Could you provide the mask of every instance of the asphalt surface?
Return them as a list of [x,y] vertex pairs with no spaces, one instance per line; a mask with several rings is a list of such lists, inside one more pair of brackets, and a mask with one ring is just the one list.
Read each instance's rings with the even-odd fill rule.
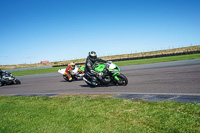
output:
[[123,98],[135,100],[160,101],[164,100],[184,102],[195,102],[200,103],[200,59],[195,59],[193,60],[179,61],[160,63],[156,63],[143,65],[125,66],[120,67],[123,74],[127,76],[129,82],[127,86],[118,86],[112,85],[106,86],[102,86],[94,88],[89,87],[83,80],[79,80],[71,82],[66,82],[59,73],[41,74],[25,76],[16,77],[22,81],[22,85],[16,85],[4,86],[0,87],[0,95],[25,96],[50,96],[62,94],[114,94],[116,98]]

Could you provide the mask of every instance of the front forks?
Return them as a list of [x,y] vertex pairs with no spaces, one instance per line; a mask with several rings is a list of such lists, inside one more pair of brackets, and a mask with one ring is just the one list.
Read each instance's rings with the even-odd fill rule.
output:
[[116,81],[119,81],[118,74],[119,76],[120,72],[117,72],[112,75]]

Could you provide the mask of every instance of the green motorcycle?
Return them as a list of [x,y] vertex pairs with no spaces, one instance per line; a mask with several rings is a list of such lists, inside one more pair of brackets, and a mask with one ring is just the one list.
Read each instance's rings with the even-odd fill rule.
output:
[[[89,86],[94,87],[100,85],[107,85],[111,83],[114,83],[116,85],[126,86],[128,84],[128,80],[125,75],[124,76],[121,72],[120,74],[120,69],[117,65],[112,63],[113,62],[109,62],[105,64],[100,64],[96,63],[92,66],[94,70],[98,72],[98,73],[94,78],[94,75],[88,73],[84,75],[83,79]],[[95,77],[95,82],[93,81],[92,80],[92,75],[94,79]]]

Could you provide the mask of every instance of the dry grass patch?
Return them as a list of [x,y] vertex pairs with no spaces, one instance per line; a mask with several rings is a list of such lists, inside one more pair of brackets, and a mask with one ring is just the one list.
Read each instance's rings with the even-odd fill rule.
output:
[[[159,55],[174,54],[187,52],[200,51],[200,45],[196,45],[198,46],[195,46],[179,48],[165,50],[155,51],[148,52],[136,53],[120,55],[116,55],[100,57],[101,58],[105,60],[112,60],[117,59],[132,58],[139,57],[154,56]],[[79,59],[63,61],[54,62],[44,63],[27,64],[10,65],[0,65],[0,69],[9,69],[24,68],[31,67],[48,66],[54,66],[65,65],[71,62],[82,63],[84,63],[86,60],[86,58],[82,58],[84,59]]]

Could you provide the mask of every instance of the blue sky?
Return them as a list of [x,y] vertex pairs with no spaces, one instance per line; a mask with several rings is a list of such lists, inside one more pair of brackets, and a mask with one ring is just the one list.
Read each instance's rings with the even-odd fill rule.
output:
[[195,45],[200,45],[200,0],[0,0],[0,47],[1,51],[0,58],[0,65],[23,64],[38,63],[44,60],[48,60],[52,62],[57,61],[85,58],[87,57],[89,51],[93,50],[96,51],[99,57],[109,55],[124,54],[147,51],[151,51]]

